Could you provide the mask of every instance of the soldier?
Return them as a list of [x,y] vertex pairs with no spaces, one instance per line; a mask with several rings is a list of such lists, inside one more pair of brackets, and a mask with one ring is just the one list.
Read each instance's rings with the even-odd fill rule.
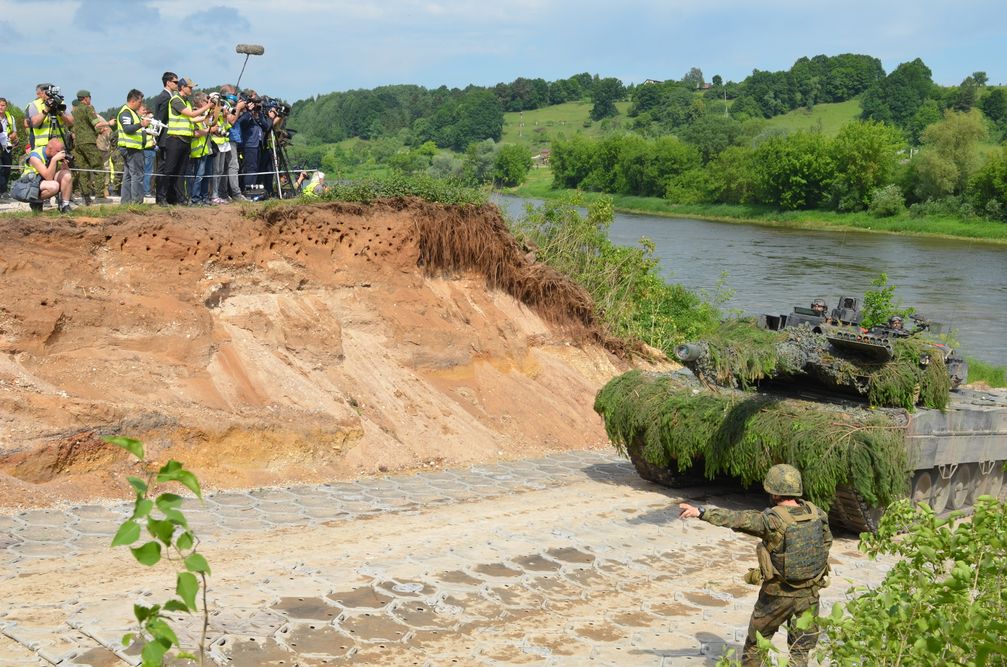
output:
[[894,315],[889,318],[888,323],[888,327],[892,329],[899,330],[903,329],[903,318],[899,315]]
[[813,300],[811,305],[811,309],[817,315],[824,318],[826,316],[827,306],[826,302],[822,298],[817,298]]
[[815,629],[797,630],[796,621],[807,609],[817,616],[819,605],[819,591],[827,585],[828,555],[832,540],[826,513],[809,502],[800,499],[803,489],[801,474],[795,467],[785,464],[774,465],[767,473],[763,485],[775,505],[761,512],[753,510],[739,511],[699,507],[680,502],[681,518],[699,518],[717,526],[723,526],[763,539],[756,549],[760,568],[751,570],[745,579],[750,583],[762,583],[750,622],[742,656],[742,667],[757,667],[760,663],[756,639],[757,632],[770,639],[782,624],[787,623],[791,663],[795,667],[805,667],[811,650],[817,645],[818,635]]
[[[79,170],[77,180],[85,205],[91,205],[93,197],[97,195],[102,182],[103,157],[98,145],[98,133],[107,134],[110,130],[110,124],[97,114],[91,104],[91,93],[86,90],[78,90],[77,101],[74,105],[73,113],[74,138],[73,147],[74,167]],[[96,203],[109,203],[112,201],[99,196]]]

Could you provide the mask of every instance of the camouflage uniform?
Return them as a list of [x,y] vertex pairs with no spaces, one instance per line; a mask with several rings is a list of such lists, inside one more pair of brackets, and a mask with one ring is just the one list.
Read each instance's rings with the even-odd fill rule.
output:
[[[791,662],[792,667],[806,667],[810,652],[818,642],[818,630],[799,631],[794,623],[807,609],[818,615],[819,591],[827,585],[827,567],[817,576],[805,582],[793,585],[787,583],[771,563],[760,563],[763,573],[763,579],[756,604],[751,617],[742,657],[742,667],[758,666],[760,662],[756,647],[756,631],[770,639],[783,624],[787,623]],[[778,516],[777,511],[789,512],[795,518],[816,511],[822,523],[821,544],[807,547],[813,549],[823,549],[826,557],[833,541],[826,514],[814,506],[799,500],[799,507],[780,505],[760,512],[753,510],[739,511],[711,508],[703,510],[701,517],[704,521],[761,538],[769,554],[777,553],[784,542],[785,521]],[[765,576],[765,569],[770,569],[769,576]],[[787,556],[792,556],[788,547]],[[818,551],[815,556],[822,557]]]
[[97,125],[100,121],[92,105],[78,101],[73,108],[73,132],[74,140],[73,149],[74,167],[79,169],[92,171],[81,171],[75,173],[75,185],[79,184],[80,193],[89,198],[95,196],[101,186],[103,174],[93,171],[103,169],[102,155],[97,146]]

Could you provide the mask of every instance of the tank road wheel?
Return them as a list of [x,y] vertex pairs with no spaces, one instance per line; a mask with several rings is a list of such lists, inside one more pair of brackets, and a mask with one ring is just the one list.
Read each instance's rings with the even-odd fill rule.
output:
[[973,499],[973,504],[976,497],[987,495],[997,498],[999,495],[1003,486],[1004,476],[1003,469],[1003,461],[995,462],[980,463],[976,472],[976,490]]
[[1003,469],[1005,461],[998,461],[995,465],[990,482],[990,487],[988,493],[992,496],[1001,500],[1007,500],[1007,473]]
[[931,474],[935,480],[933,490],[931,506],[935,514],[941,514],[947,507],[951,491],[951,482],[950,478],[944,478],[940,475],[940,471],[936,468],[931,471]]
[[973,466],[970,464],[961,464],[952,476],[950,483],[950,496],[947,504],[953,510],[962,509],[969,506],[975,489],[974,485]]
[[914,505],[922,504],[931,505],[934,488],[932,473],[930,470],[920,470],[915,473],[912,484],[911,491],[911,499]]

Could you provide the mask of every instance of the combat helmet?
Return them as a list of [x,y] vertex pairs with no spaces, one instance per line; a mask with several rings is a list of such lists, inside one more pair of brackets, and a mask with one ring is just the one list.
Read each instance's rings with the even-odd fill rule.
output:
[[803,493],[802,477],[800,471],[792,465],[786,464],[777,464],[770,468],[764,479],[763,486],[766,492],[772,495],[786,497],[800,497]]

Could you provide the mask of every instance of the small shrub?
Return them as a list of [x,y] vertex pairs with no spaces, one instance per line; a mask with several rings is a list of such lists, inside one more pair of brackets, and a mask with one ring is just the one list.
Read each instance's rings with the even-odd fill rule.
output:
[[919,218],[931,216],[945,216],[971,219],[976,217],[975,209],[971,203],[956,196],[949,196],[916,203],[909,207],[909,216]]
[[[164,559],[178,564],[182,567],[176,576],[176,597],[159,604],[149,606],[134,604],[133,609],[140,631],[127,633],[122,639],[123,646],[130,646],[135,641],[140,640],[141,667],[161,667],[173,646],[180,650],[180,641],[166,613],[190,613],[198,611],[197,596],[202,589],[202,633],[199,645],[199,663],[204,664],[205,646],[209,618],[207,608],[206,585],[211,566],[198,550],[199,539],[190,528],[186,517],[180,509],[185,499],[171,492],[154,493],[164,485],[174,483],[182,485],[202,500],[201,488],[197,477],[173,459],[157,470],[146,461],[143,443],[130,438],[116,436],[103,438],[110,444],[120,447],[138,459],[144,474],[143,478],[131,476],[126,479],[136,493],[133,514],[120,525],[111,543],[111,547],[128,546],[136,561],[150,568]],[[197,656],[187,651],[177,650],[173,660],[196,660]],[[138,547],[129,546],[140,540],[144,532],[152,538]]]
[[898,186],[893,184],[872,190],[869,206],[869,212],[876,217],[889,217],[899,215],[905,211],[905,206],[903,194]]

